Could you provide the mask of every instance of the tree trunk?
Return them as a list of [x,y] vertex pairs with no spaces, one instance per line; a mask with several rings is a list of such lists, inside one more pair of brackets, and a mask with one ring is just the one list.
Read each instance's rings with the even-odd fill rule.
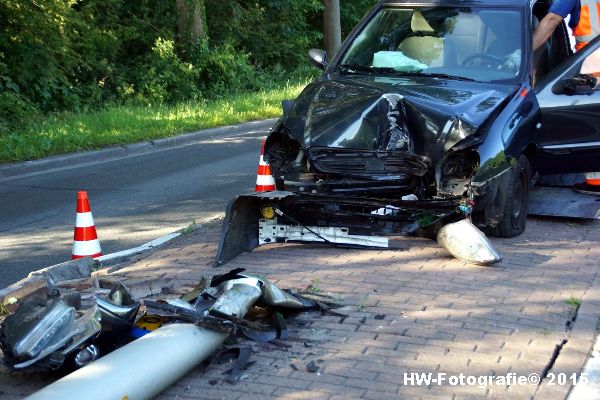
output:
[[339,0],[323,0],[324,2],[323,22],[324,30],[324,43],[329,59],[332,59],[341,45],[341,28],[340,5]]
[[[176,0],[177,18],[177,36],[180,46],[187,47],[190,43],[194,43],[199,38],[205,36],[206,32],[204,18],[204,4],[203,0]],[[190,15],[190,7],[193,7],[192,13]]]
[[206,32],[204,18],[205,13],[204,2],[199,0],[194,1],[194,12],[191,30],[192,41],[196,41],[200,37],[206,36]]

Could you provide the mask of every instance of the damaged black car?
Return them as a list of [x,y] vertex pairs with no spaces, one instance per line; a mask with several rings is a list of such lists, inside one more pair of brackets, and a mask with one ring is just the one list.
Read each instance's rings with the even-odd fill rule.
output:
[[312,49],[309,53],[310,62],[324,71],[323,77],[307,86],[296,100],[284,103],[284,114],[267,137],[263,158],[269,163],[278,192],[254,196],[230,204],[217,263],[269,241],[301,240],[379,246],[364,239],[372,235],[417,234],[434,237],[442,226],[468,218],[485,233],[510,238],[525,231],[530,191],[541,175],[600,171],[600,96],[595,77],[600,75],[600,43],[598,38],[577,54],[572,53],[566,26],[562,24],[546,44],[533,53],[531,34],[549,9],[550,1],[499,0],[482,2],[458,1],[380,1],[351,33],[331,62],[324,51]]

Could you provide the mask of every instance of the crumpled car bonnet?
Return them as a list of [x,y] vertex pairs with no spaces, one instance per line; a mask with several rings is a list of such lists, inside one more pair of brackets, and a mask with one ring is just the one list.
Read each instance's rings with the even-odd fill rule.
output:
[[455,143],[467,136],[473,134],[504,100],[514,92],[515,88],[505,85],[452,81],[429,78],[401,78],[362,76],[319,81],[308,86],[295,103],[283,122],[304,148],[319,147],[377,150],[385,151],[400,150],[428,156],[435,162],[450,148],[448,141]]

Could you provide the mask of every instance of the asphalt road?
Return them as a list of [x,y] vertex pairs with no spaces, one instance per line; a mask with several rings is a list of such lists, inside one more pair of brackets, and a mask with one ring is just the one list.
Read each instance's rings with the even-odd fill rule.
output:
[[53,171],[33,173],[0,180],[0,289],[25,277],[31,271],[70,260],[77,191],[87,189],[103,253],[107,254],[135,247],[187,226],[194,220],[199,222],[210,219],[223,212],[228,201],[238,193],[251,190],[255,183],[260,142],[267,132],[266,123],[244,125],[221,136],[207,131],[197,135],[192,143],[174,148],[164,148],[148,153],[65,167]]

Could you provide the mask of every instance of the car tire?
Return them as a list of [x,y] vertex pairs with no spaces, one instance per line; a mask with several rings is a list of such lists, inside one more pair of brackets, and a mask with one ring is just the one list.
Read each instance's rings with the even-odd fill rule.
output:
[[495,228],[493,228],[491,233],[495,236],[507,238],[518,236],[525,231],[527,219],[529,195],[531,187],[532,169],[529,161],[526,156],[521,156],[516,166],[512,170],[509,178],[504,187],[500,189],[505,197],[504,202],[503,217]]

